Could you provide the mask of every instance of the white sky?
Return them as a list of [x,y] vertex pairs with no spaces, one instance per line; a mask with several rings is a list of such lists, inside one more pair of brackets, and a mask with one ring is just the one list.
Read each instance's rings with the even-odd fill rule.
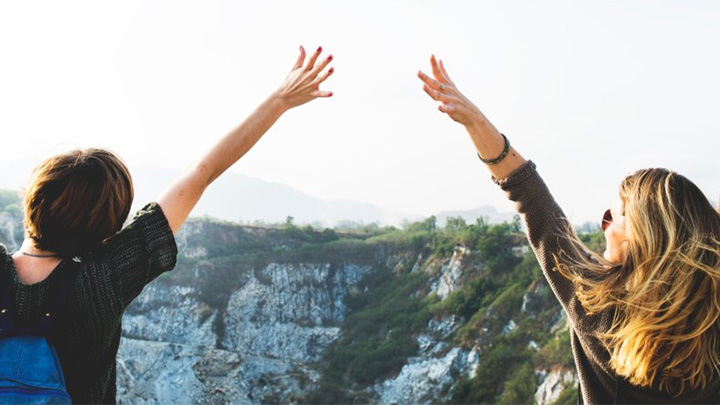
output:
[[323,87],[336,95],[290,111],[232,170],[266,180],[284,183],[316,197],[365,201],[408,214],[428,215],[442,210],[465,209],[488,204],[506,211],[512,208],[477,159],[464,129],[437,111],[415,76],[418,69],[429,70],[428,58],[433,52],[443,59],[453,79],[525,156],[534,160],[573,223],[597,219],[614,200],[621,177],[645,166],[664,166],[678,171],[696,182],[714,202],[720,193],[720,120],[720,3],[711,1],[369,1],[124,1],[113,2],[35,1],[0,2],[0,130],[5,159],[40,159],[69,147],[105,146],[114,150],[132,165],[187,166],[218,138],[238,123],[282,81],[295,59],[300,44],[311,50],[320,45],[335,56],[335,73]]

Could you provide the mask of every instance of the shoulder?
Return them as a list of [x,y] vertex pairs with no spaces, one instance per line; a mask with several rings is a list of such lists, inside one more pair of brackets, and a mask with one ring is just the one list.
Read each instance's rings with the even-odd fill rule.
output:
[[95,260],[101,261],[111,267],[113,273],[127,285],[138,285],[148,282],[162,272],[173,268],[176,262],[177,246],[172,230],[160,206],[156,203],[150,203],[138,211],[131,222],[113,236],[106,240],[94,255]]
[[0,271],[3,275],[7,275],[11,274],[9,270],[13,264],[12,263],[12,257],[10,253],[5,245],[0,243]]
[[12,254],[7,248],[4,244],[0,243],[0,265],[4,267],[6,267],[8,263],[12,261]]
[[169,230],[169,225],[166,217],[160,206],[157,202],[150,202],[135,213],[131,222],[122,229],[119,233],[121,233],[126,230],[141,227],[145,227],[161,231]]
[[104,248],[111,248],[121,242],[125,242],[151,239],[162,239],[167,241],[174,240],[174,236],[166,217],[159,204],[155,202],[151,202],[136,212],[132,220],[117,233],[104,242]]

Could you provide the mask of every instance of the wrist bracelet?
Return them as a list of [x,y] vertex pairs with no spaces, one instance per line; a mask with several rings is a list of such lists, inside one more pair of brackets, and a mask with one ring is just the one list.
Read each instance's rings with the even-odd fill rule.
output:
[[504,148],[503,150],[497,158],[491,159],[485,159],[478,153],[480,152],[477,153],[480,160],[484,163],[489,165],[493,165],[498,163],[504,159],[507,155],[509,151],[510,147],[510,145],[509,141],[505,135],[501,133],[502,138],[503,136],[504,142]]

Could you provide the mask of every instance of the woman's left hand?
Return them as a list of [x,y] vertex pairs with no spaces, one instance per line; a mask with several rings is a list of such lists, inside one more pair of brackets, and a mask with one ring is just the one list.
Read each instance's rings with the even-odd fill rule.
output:
[[286,109],[297,107],[310,101],[316,98],[324,97],[331,97],[334,93],[327,91],[320,91],[319,86],[334,72],[334,68],[324,70],[333,59],[332,55],[322,59],[319,63],[317,62],[322,52],[321,46],[312,54],[305,64],[306,53],[305,50],[301,45],[298,58],[290,73],[275,94]]
[[441,112],[445,113],[455,121],[469,128],[473,124],[483,123],[487,120],[478,107],[474,105],[471,101],[458,90],[456,86],[450,78],[441,60],[437,60],[434,55],[431,58],[431,66],[434,79],[422,72],[418,72],[418,76],[424,83],[423,89],[432,99],[441,103],[438,108]]

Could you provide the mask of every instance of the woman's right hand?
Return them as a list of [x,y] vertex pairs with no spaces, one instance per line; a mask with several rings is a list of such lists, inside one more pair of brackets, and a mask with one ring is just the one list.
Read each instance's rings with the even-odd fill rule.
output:
[[423,89],[432,99],[441,103],[438,108],[441,112],[445,113],[455,121],[467,127],[487,122],[486,118],[479,109],[465,96],[459,91],[454,83],[450,78],[443,64],[442,60],[437,60],[433,54],[430,61],[434,79],[430,77],[421,71],[418,72],[418,76],[424,83]]
[[305,64],[306,53],[304,47],[300,46],[300,54],[295,64],[285,80],[274,95],[282,102],[284,108],[289,109],[299,106],[319,97],[331,97],[334,93],[327,91],[320,91],[319,86],[335,71],[332,67],[326,71],[324,70],[333,59],[332,55],[322,59],[318,64],[317,62],[322,52],[322,47],[318,47],[316,51],[312,54]]

